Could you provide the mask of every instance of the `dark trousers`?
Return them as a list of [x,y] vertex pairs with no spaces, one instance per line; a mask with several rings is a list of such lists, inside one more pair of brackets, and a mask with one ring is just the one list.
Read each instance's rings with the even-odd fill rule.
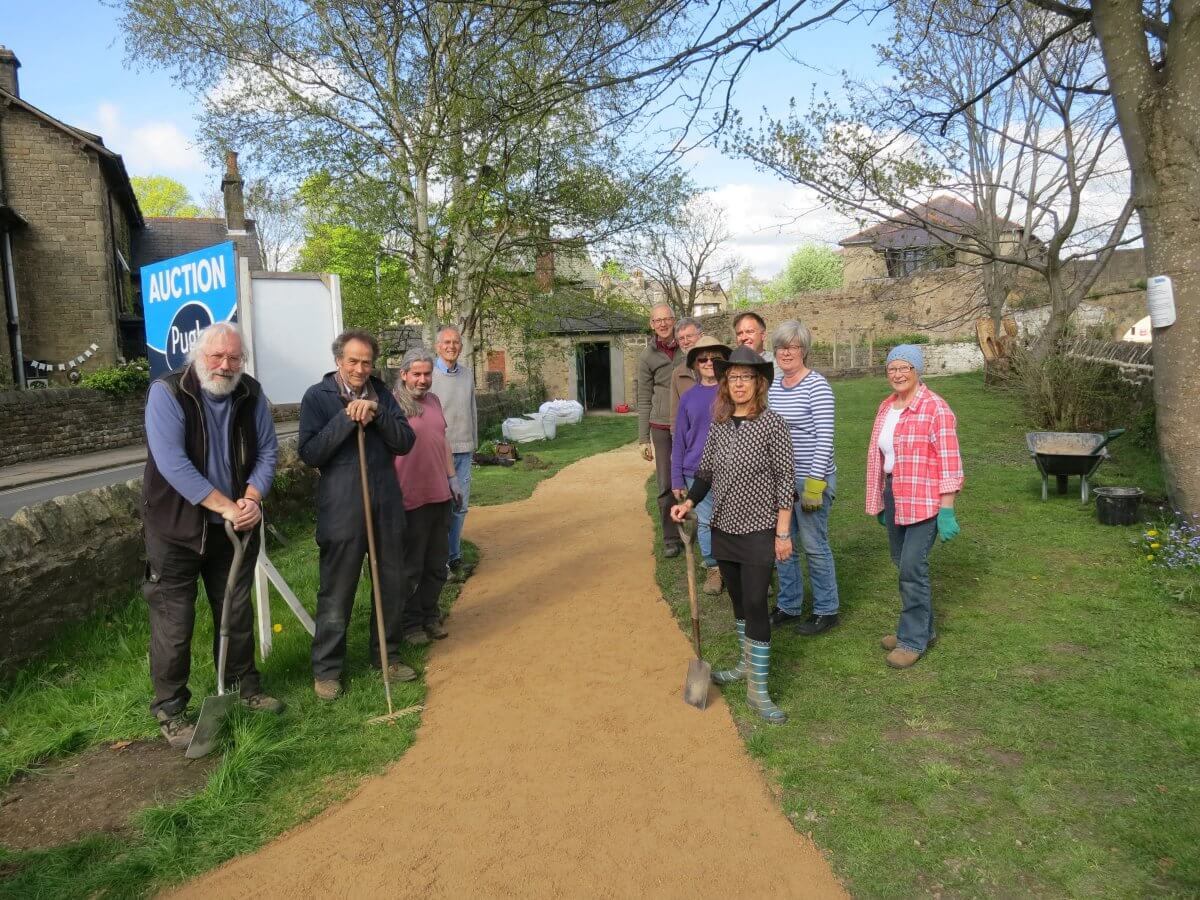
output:
[[910,525],[896,525],[895,520],[895,507],[891,476],[887,476],[883,497],[885,517],[891,557],[899,572],[899,587],[901,599],[901,611],[897,628],[897,646],[918,653],[924,653],[928,648],[929,641],[935,636],[929,561],[929,553],[937,536],[936,516]]
[[767,593],[774,570],[772,565],[757,565],[718,559],[718,566],[732,602],[735,618],[746,621],[746,637],[761,642],[770,642],[771,630],[768,610]]
[[426,624],[440,621],[439,597],[447,578],[447,566],[449,551],[448,529],[451,517],[451,501],[428,504],[406,511],[405,542],[405,574],[411,591],[404,608],[403,631],[419,630]]
[[[340,680],[346,653],[347,631],[364,561],[368,550],[365,531],[345,539],[320,542],[320,583],[315,621],[316,627],[311,654],[314,680]],[[408,591],[403,568],[403,546],[393,533],[383,537],[377,528],[376,543],[388,662],[398,662],[404,604]],[[379,666],[379,645],[373,596],[370,603],[369,644],[369,662],[374,668]]]
[[660,512],[664,545],[679,544],[681,540],[677,525],[670,518],[670,509],[676,502],[671,490],[671,468],[672,436],[669,430],[651,427],[650,434],[656,470],[656,476],[658,491],[657,500]]
[[[151,713],[172,716],[186,709],[191,696],[188,687],[198,579],[202,579],[213,617],[213,659],[218,659],[220,619],[226,584],[233,556],[233,548],[220,523],[208,523],[203,554],[146,535],[146,564],[142,589],[149,608],[150,638],[150,671],[154,692]],[[239,684],[243,695],[250,696],[261,691],[260,677],[254,663],[253,614],[250,602],[250,591],[259,542],[257,530],[244,555],[231,599],[230,632],[225,675],[226,689]]]

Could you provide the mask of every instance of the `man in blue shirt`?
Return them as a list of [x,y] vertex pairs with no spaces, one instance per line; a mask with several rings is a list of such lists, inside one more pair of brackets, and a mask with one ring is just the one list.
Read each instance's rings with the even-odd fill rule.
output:
[[441,402],[447,426],[446,437],[451,449],[456,476],[461,488],[462,502],[452,509],[448,539],[449,543],[448,567],[450,579],[461,580],[467,574],[462,563],[461,536],[469,505],[473,455],[478,443],[478,416],[473,371],[459,360],[464,346],[459,328],[448,325],[438,331],[434,348],[437,354],[433,370],[432,391]]
[[[150,385],[145,416],[148,452],[143,483],[143,512],[147,562],[143,591],[149,606],[151,675],[155,696],[151,707],[170,746],[186,750],[195,728],[186,715],[191,646],[198,579],[203,579],[213,618],[214,660],[218,651],[218,628],[234,548],[223,529],[226,519],[240,532],[254,531],[261,520],[262,501],[270,489],[277,461],[277,440],[269,405],[256,380],[242,373],[245,354],[239,329],[229,323],[217,323],[200,332],[183,369],[162,377]],[[250,591],[259,539],[256,532],[248,545],[232,596],[226,683],[240,687],[241,702],[253,710],[280,712],[284,704],[263,692],[254,661]]]

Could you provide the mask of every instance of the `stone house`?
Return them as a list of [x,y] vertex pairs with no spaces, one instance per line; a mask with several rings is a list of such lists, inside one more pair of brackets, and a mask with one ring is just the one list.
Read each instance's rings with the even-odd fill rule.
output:
[[[667,288],[663,281],[653,278],[647,278],[641,269],[635,269],[625,278],[616,279],[606,274],[599,275],[599,286],[602,291],[615,291],[649,309],[658,304],[674,305],[667,298]],[[729,297],[724,287],[718,281],[705,277],[697,287],[693,310],[693,316],[711,315],[726,311],[729,306]],[[672,292],[677,296],[686,296],[689,291],[687,285],[680,285]]]
[[138,272],[143,265],[232,239],[254,269],[263,267],[252,220],[247,220],[235,155],[229,155],[223,187],[226,210],[225,219],[148,219],[142,214],[121,156],[106,146],[102,137],[64,123],[20,97],[17,56],[0,46],[0,279],[7,326],[0,335],[0,383],[21,385],[69,381],[78,373],[146,354]]
[[62,379],[87,363],[112,364],[120,354],[120,315],[133,309],[132,234],[145,224],[121,157],[105,146],[101,137],[68,125],[20,98],[17,58],[10,49],[0,47],[0,264],[7,326],[0,342],[4,381],[23,385],[31,378]]

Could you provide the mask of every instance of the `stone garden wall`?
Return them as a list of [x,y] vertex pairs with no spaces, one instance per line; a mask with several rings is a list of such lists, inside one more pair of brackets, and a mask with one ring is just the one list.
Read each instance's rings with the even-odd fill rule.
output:
[[101,391],[82,388],[51,388],[43,390],[0,390],[0,467],[30,460],[84,454],[144,442],[144,394],[115,398]]

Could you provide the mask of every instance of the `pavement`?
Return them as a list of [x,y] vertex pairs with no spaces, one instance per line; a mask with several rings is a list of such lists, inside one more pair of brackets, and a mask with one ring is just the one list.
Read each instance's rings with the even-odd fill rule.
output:
[[[0,493],[24,491],[32,487],[42,485],[58,485],[56,496],[97,487],[104,480],[93,477],[97,473],[113,472],[112,482],[137,477],[137,471],[125,471],[144,464],[147,452],[144,443],[97,452],[47,459],[33,460],[0,468]],[[281,438],[298,432],[298,421],[277,423],[277,433]],[[39,491],[37,497],[44,498],[48,491]],[[77,480],[81,483],[77,487],[72,483]],[[30,502],[36,502],[31,496]]]

